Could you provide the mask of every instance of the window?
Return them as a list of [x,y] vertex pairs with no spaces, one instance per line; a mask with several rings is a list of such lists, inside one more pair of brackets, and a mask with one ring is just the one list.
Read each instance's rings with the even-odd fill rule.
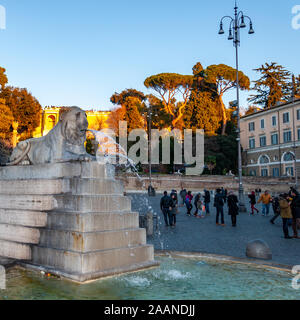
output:
[[283,115],[283,123],[289,123],[289,112],[285,113]]
[[285,131],[284,134],[284,143],[291,142],[292,140],[292,138],[291,131]]
[[272,134],[271,137],[271,144],[273,145],[277,145],[278,143],[278,134],[276,133],[277,134]]
[[262,164],[268,164],[270,162],[268,157],[264,155],[260,157],[259,163]]
[[300,120],[300,109],[298,109],[297,112],[297,120]]
[[298,136],[298,140],[300,140],[300,128],[297,129]]
[[260,147],[265,147],[266,145],[266,137],[264,136],[262,137],[260,137]]
[[279,168],[273,168],[273,177],[279,177]]
[[264,129],[265,127],[265,123],[264,119],[261,119],[261,129]]
[[294,176],[294,168],[292,167],[286,167],[286,175],[289,176]]
[[249,172],[250,176],[256,176],[256,170],[252,170]]
[[294,155],[290,152],[289,152],[285,154],[283,158],[284,163],[285,162],[289,162],[294,160]]
[[268,177],[268,169],[262,169],[261,172],[261,176],[264,177]]
[[255,131],[255,123],[254,122],[250,122],[249,125],[249,129],[250,133],[251,131]]
[[250,138],[249,141],[249,148],[251,149],[255,149],[255,138]]
[[272,126],[277,126],[277,118],[278,117],[274,116],[272,118]]

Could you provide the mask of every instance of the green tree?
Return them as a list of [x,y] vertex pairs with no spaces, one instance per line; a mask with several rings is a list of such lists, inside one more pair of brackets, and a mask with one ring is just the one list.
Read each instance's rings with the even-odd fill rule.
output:
[[296,78],[295,75],[292,75],[292,79],[291,88],[292,95],[295,99],[299,99],[300,97],[300,76],[299,74]]
[[20,141],[32,137],[33,132],[37,128],[40,123],[41,111],[42,110],[41,106],[36,98],[24,88],[5,87],[0,94],[0,98],[5,100],[5,104],[8,106],[12,113],[14,120],[18,122],[18,134],[21,135]]
[[[188,101],[191,91],[193,83],[193,76],[188,75],[184,75],[173,73],[162,73],[160,74],[154,75],[147,78],[144,83],[145,86],[152,89],[156,92],[164,107],[166,113],[170,115],[172,119],[172,127],[175,128],[177,124],[182,119],[184,110]],[[180,95],[182,99],[181,103],[176,104],[176,96]]]
[[[218,65],[212,65],[206,68],[203,72],[203,76],[206,83],[210,85],[210,90],[214,91],[216,90],[220,107],[222,114],[222,124],[223,122],[222,131],[222,135],[225,135],[226,131],[227,118],[227,114],[225,105],[223,101],[223,95],[231,89],[236,87],[237,78],[236,77],[236,69],[229,66],[222,64]],[[241,71],[239,71],[239,85],[242,90],[249,90],[250,85],[250,81],[248,77]]]
[[198,62],[193,68],[194,81],[193,82],[193,89],[186,107],[184,114],[184,124],[186,128],[193,129],[204,129],[207,135],[214,135],[220,126],[220,122],[222,121],[222,116],[218,107],[218,101],[216,92],[210,84],[206,83],[203,77],[203,69],[202,64]]
[[127,121],[128,129],[129,132],[134,129],[141,128],[144,126],[144,121],[141,113],[145,108],[143,101],[146,101],[146,96],[141,92],[134,89],[127,89],[119,93],[115,93],[110,99],[112,103],[118,105],[119,107],[113,111],[110,117],[109,121],[111,129],[115,130],[116,134],[118,132],[119,122],[124,120]]
[[288,83],[291,75],[284,67],[272,61],[271,64],[267,63],[259,68],[253,70],[261,74],[261,76],[258,80],[254,81],[254,87],[250,89],[257,91],[257,93],[250,96],[248,101],[267,109],[275,106],[277,102],[286,101],[287,96],[291,96],[291,94]]

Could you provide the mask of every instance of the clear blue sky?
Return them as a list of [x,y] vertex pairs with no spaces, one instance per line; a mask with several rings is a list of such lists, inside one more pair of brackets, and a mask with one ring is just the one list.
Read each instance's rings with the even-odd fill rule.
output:
[[[205,66],[222,63],[235,66],[234,47],[227,37],[218,35],[219,19],[225,14],[233,15],[234,0],[150,0],[109,0],[0,0],[0,4],[7,8],[7,28],[0,31],[0,65],[6,68],[10,85],[26,87],[36,96],[42,105],[77,105],[85,108],[106,109],[112,108],[109,99],[115,91],[119,92],[126,88],[134,88],[147,92],[143,84],[145,78],[153,74],[164,72],[191,74],[193,65],[199,61]],[[267,61],[274,61],[283,65],[296,74],[300,73],[300,32],[291,28],[292,7],[300,2],[288,0],[275,1],[271,0],[238,0],[238,6],[253,19],[256,34],[249,37],[247,30],[243,30],[240,52],[240,68],[253,80],[258,77],[252,70]],[[234,91],[226,96],[226,101],[234,100]],[[242,105],[246,104],[246,94],[242,94]]]

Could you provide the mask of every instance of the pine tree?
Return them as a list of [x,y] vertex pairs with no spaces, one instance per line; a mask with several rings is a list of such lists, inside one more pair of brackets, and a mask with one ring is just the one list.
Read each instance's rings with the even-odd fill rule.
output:
[[276,103],[281,102],[287,101],[288,97],[291,97],[291,94],[288,82],[291,74],[282,66],[272,61],[271,64],[267,63],[259,68],[253,70],[261,74],[260,79],[254,81],[254,87],[251,89],[257,91],[257,94],[251,95],[248,101],[253,103],[266,109],[270,108],[276,105]]

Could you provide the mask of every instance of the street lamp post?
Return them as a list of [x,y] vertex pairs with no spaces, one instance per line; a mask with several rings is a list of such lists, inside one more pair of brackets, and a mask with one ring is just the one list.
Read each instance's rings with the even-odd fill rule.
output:
[[155,190],[152,185],[152,131],[152,106],[153,105],[149,104],[147,110],[148,126],[148,150],[149,154],[148,158],[149,162],[149,178],[148,195],[151,196],[155,196]]
[[240,212],[246,212],[242,175],[242,159],[241,144],[240,135],[241,131],[240,126],[240,105],[239,88],[240,90],[239,83],[239,63],[238,48],[240,45],[240,29],[246,27],[245,18],[249,20],[250,26],[248,34],[254,34],[253,26],[251,18],[245,15],[242,11],[238,12],[238,8],[235,2],[234,14],[234,18],[230,16],[225,16],[221,19],[220,23],[220,27],[219,34],[224,34],[223,25],[223,20],[227,18],[230,19],[229,31],[229,35],[228,40],[232,40],[236,51],[236,79],[237,101],[237,127],[238,139],[237,137],[238,145],[238,160],[239,182],[239,206]]

